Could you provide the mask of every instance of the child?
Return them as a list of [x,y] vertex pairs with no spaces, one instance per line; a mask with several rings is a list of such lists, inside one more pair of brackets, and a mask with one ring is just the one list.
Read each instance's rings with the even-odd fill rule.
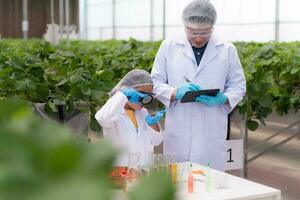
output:
[[149,156],[152,151],[153,153],[153,146],[159,145],[163,140],[163,136],[159,127],[158,124],[164,113],[164,111],[157,112],[153,115],[148,113],[148,111],[142,106],[150,102],[152,98],[153,83],[149,73],[143,70],[132,70],[115,86],[111,92],[111,97],[100,110],[96,113],[95,118],[102,127],[104,138],[114,145],[122,150],[121,156],[117,159],[116,166],[128,166],[129,158],[130,154],[136,155],[138,158],[137,166],[143,167],[149,165]]

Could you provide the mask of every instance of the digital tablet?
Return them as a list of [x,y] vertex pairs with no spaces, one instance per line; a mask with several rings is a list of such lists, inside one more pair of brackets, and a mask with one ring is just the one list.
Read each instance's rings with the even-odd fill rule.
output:
[[216,96],[217,94],[220,90],[221,89],[210,89],[206,90],[203,90],[190,92],[186,92],[182,99],[181,98],[181,103],[195,102],[196,96],[197,98],[200,94],[201,95]]

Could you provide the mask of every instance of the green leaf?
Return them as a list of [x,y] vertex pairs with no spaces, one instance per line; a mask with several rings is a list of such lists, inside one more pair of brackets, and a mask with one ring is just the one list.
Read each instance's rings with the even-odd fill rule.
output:
[[[73,170],[79,165],[81,153],[80,154],[81,149],[77,147],[73,144],[68,142],[61,144],[59,144],[50,150],[49,154],[49,158],[47,160],[47,165],[49,166],[49,170],[53,173],[58,174],[71,173],[69,172]],[[65,159],[60,159],[63,158]]]
[[251,131],[255,131],[258,127],[258,122],[257,122],[253,120],[248,120],[247,123],[248,130],[249,128]]
[[66,104],[66,100],[62,98],[55,98],[54,100],[53,98],[53,103],[56,105],[65,105]]
[[81,91],[84,95],[91,96],[91,89],[87,87],[83,87],[85,86],[81,87]]
[[295,74],[300,70],[300,66],[298,65],[299,66],[294,66],[291,71],[291,74]]
[[61,55],[65,57],[75,57],[75,54],[73,52],[69,51],[59,51],[60,55]]
[[113,70],[107,69],[106,70],[102,70],[96,71],[96,74],[99,79],[106,80],[112,80],[113,76],[114,78],[114,74]]
[[259,102],[262,107],[271,107],[272,105],[272,99],[270,95],[263,95],[259,98]]
[[102,99],[103,97],[107,96],[107,93],[104,92],[100,90],[92,90],[91,95],[92,97],[98,100]]
[[175,188],[170,177],[167,173],[168,172],[161,171],[160,172],[156,172],[144,178],[141,182],[133,191],[128,194],[130,200],[142,200],[140,199],[147,200],[171,200],[175,199]]
[[90,127],[93,131],[98,132],[102,131],[101,130],[101,127],[95,118],[93,117],[90,122]]
[[47,105],[49,108],[50,108],[52,112],[58,112],[58,110],[56,106],[53,102],[49,101],[48,100]]
[[16,69],[22,69],[24,64],[22,60],[20,60],[22,59],[16,56],[13,56],[10,60],[5,62],[7,64],[12,67]]
[[70,77],[70,81],[74,83],[80,83],[82,81],[82,77],[80,75],[76,74],[75,74]]
[[18,90],[22,90],[24,91],[29,89],[34,90],[36,88],[36,84],[31,80],[29,79],[23,79],[25,80],[16,81],[15,88]]
[[41,99],[41,102],[46,102],[49,92],[48,87],[45,85],[41,84],[37,86],[38,90],[38,94]]
[[73,103],[72,99],[68,99],[66,103],[66,110],[70,113],[74,111],[75,110],[74,101]]
[[56,86],[61,86],[68,82],[68,80],[69,79],[66,78],[62,79],[58,84],[57,82]]
[[27,81],[25,80],[21,80],[23,81],[16,81],[15,88],[18,90],[26,90],[26,89],[28,85]]
[[273,85],[269,91],[272,95],[276,97],[276,96],[280,96],[280,91],[278,86],[277,85]]

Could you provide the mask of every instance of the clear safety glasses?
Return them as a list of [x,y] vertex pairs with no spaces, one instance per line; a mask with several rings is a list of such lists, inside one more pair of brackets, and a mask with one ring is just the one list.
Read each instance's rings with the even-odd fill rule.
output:
[[192,38],[200,37],[205,38],[209,37],[212,33],[213,31],[213,27],[210,28],[206,31],[197,31],[193,30],[188,27],[185,27],[185,31],[188,36]]

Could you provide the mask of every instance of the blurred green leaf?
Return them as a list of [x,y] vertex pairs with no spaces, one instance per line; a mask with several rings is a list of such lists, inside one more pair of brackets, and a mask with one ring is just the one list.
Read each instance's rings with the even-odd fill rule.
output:
[[91,200],[96,199],[112,199],[112,191],[109,177],[117,152],[112,146],[103,141],[94,144],[90,144],[82,138],[74,137],[69,130],[58,124],[50,123],[39,120],[33,113],[31,109],[27,103],[16,98],[6,100],[0,103],[0,159],[1,163],[0,168],[0,198],[5,197],[6,200],[23,199],[27,200],[38,199],[81,199]]
[[[153,173],[149,176],[144,178],[141,182],[133,191],[129,192],[129,199],[132,200],[141,200],[139,199],[148,200],[171,200],[175,199],[175,187],[172,183],[171,177],[166,173],[168,172],[161,171],[159,172],[155,172]],[[159,182],[156,180],[160,180]]]

